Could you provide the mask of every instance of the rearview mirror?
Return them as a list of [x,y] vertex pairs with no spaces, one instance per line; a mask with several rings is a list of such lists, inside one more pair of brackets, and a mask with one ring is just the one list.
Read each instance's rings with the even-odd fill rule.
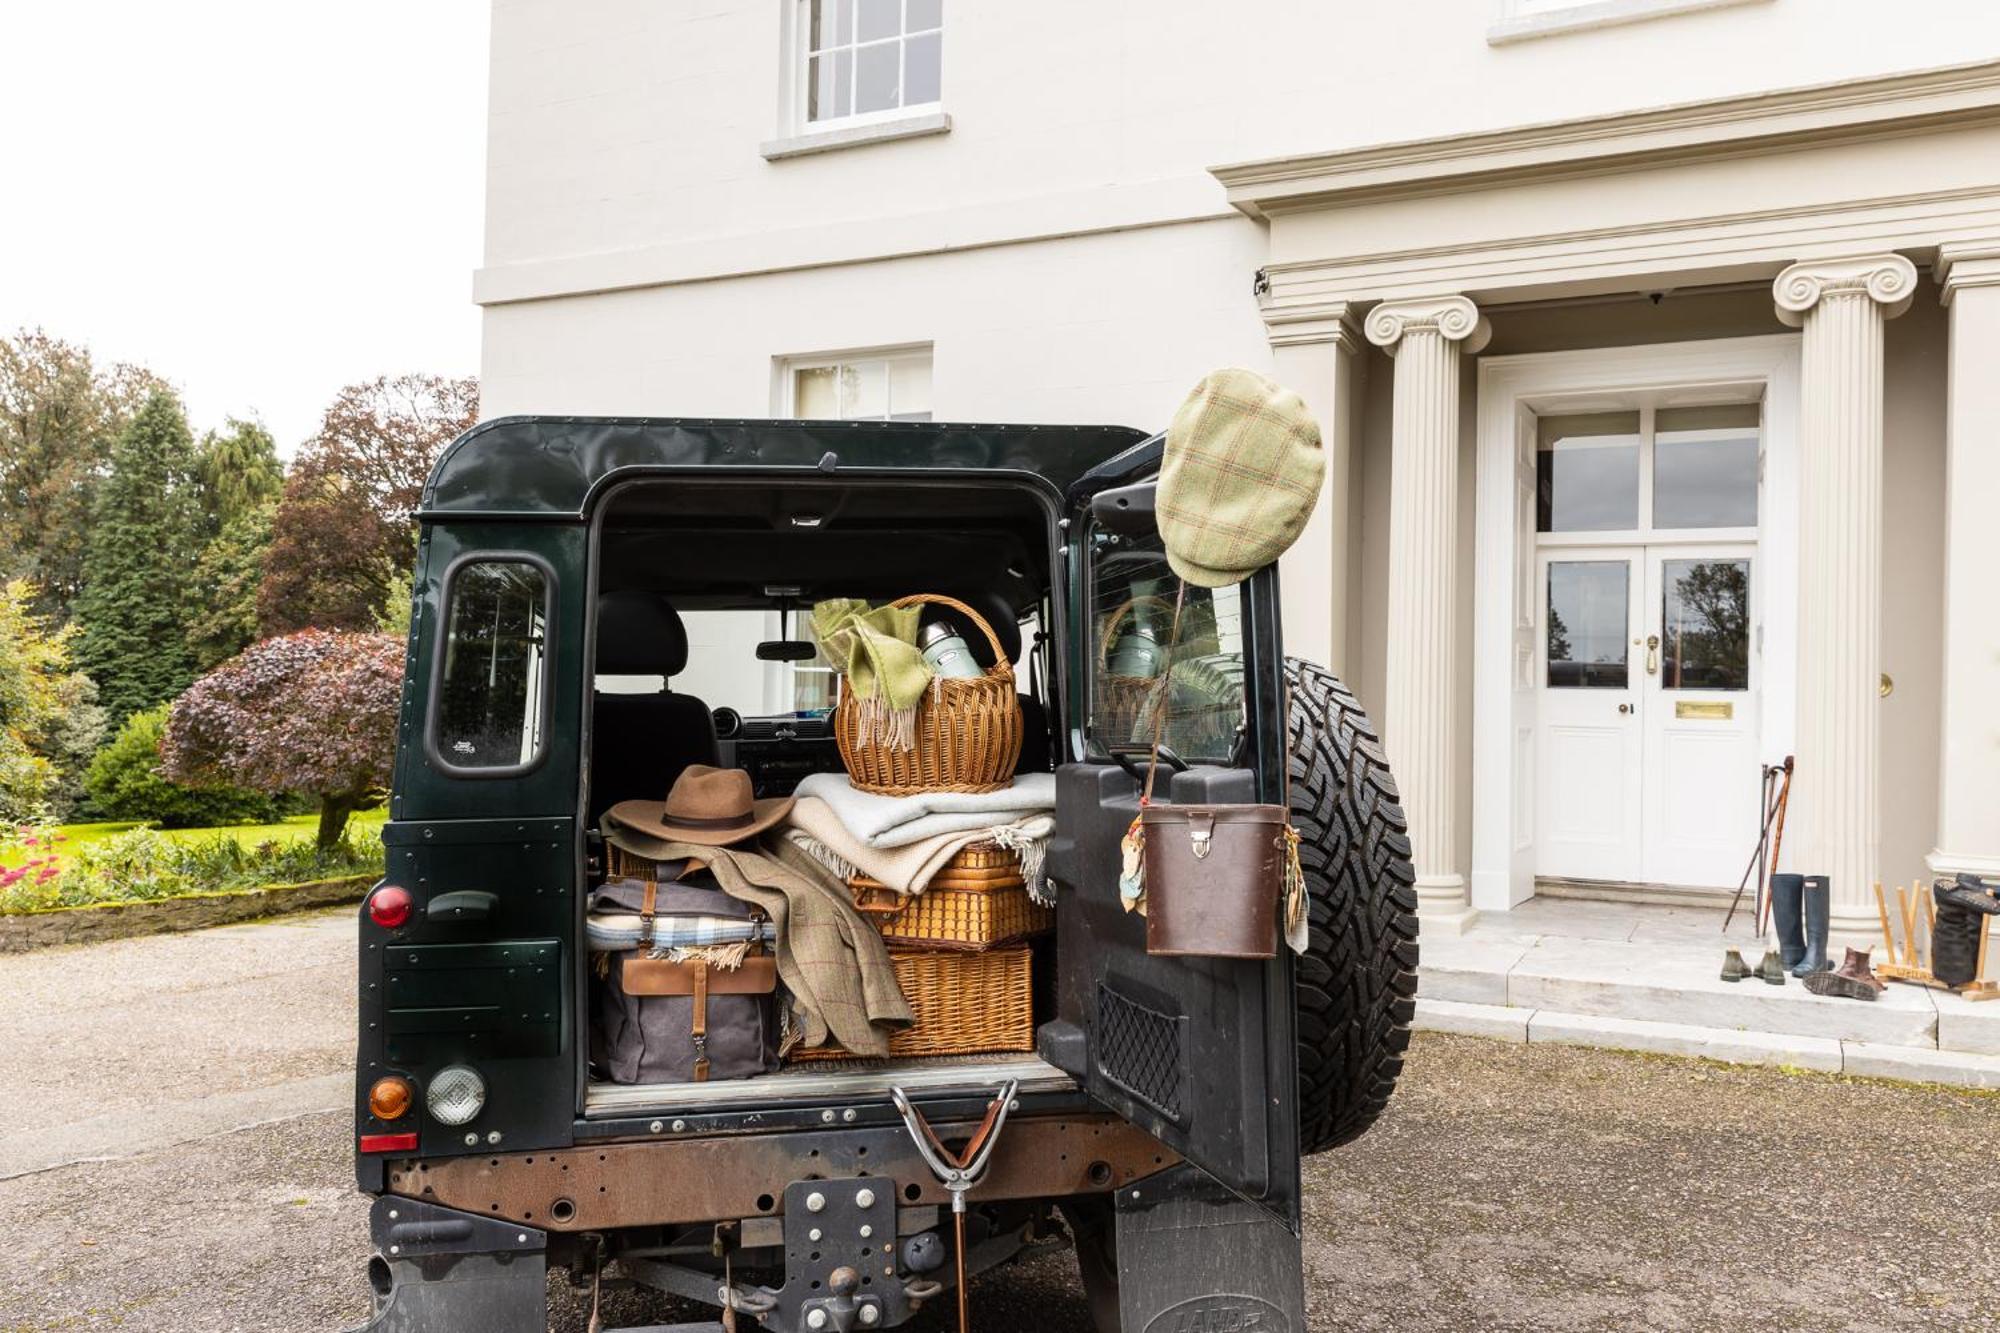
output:
[[817,645],[811,641],[797,640],[771,640],[758,643],[756,650],[758,660],[776,662],[799,662],[812,660],[817,654]]

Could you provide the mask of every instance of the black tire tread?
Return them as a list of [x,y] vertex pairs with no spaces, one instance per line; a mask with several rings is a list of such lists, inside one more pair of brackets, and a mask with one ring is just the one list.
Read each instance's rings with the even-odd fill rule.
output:
[[1318,665],[1287,658],[1290,808],[1299,835],[1310,906],[1308,950],[1296,958],[1301,1152],[1315,1154],[1354,1140],[1369,1128],[1387,1106],[1400,1074],[1409,1042],[1417,985],[1417,901],[1406,820],[1386,757],[1363,708],[1337,677]]

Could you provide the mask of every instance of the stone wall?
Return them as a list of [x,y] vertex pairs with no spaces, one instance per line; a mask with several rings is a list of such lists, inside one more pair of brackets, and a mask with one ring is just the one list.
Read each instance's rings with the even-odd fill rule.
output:
[[366,875],[307,883],[143,902],[103,904],[13,915],[0,915],[0,953],[15,953],[48,946],[97,942],[143,935],[193,930],[324,907],[361,901],[375,877]]

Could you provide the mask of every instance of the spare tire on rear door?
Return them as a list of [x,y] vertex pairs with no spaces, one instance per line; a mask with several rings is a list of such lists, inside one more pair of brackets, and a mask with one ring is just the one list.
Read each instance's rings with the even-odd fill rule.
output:
[[1296,960],[1302,1153],[1317,1153],[1350,1141],[1364,1132],[1385,1108],[1402,1068],[1413,1016],[1418,955],[1414,873],[1405,818],[1383,749],[1359,703],[1334,674],[1293,657],[1286,661],[1291,812],[1298,831],[1310,905],[1309,948]]

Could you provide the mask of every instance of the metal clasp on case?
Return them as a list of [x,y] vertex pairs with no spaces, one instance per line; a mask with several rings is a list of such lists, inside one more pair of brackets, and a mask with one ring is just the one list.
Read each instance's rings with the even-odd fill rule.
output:
[[1195,859],[1205,859],[1211,850],[1213,833],[1213,818],[1199,815],[1190,815],[1189,831],[1192,849]]

